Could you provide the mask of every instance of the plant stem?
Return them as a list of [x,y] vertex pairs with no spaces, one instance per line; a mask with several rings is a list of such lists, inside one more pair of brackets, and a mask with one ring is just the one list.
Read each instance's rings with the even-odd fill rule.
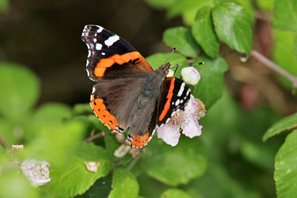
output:
[[105,132],[100,132],[102,133],[93,134],[86,139],[85,141],[89,143],[95,140],[105,136]]
[[266,66],[278,73],[292,82],[292,86],[293,88],[297,88],[297,77],[292,75],[288,72],[282,68],[278,65],[273,62],[269,59],[257,51],[255,50],[254,49],[251,53],[252,56],[260,62],[262,63]]
[[7,150],[9,146],[8,145],[4,138],[4,136],[3,138],[0,134],[0,145],[6,150]]

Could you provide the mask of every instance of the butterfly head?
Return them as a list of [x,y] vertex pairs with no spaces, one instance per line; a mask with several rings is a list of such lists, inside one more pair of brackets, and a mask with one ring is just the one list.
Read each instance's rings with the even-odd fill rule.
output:
[[169,69],[171,65],[170,63],[167,63],[162,65],[158,68],[157,72],[158,70],[158,74],[159,73],[162,75],[166,76],[168,74],[169,70]]

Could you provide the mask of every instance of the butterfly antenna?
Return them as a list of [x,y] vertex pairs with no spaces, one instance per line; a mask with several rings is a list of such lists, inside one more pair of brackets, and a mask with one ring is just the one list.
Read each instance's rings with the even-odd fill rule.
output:
[[169,55],[173,54],[174,52],[175,54],[176,48],[172,48],[171,52],[170,53],[166,58],[164,62],[164,64],[167,64],[168,63]]
[[[173,66],[175,69],[174,70],[174,74],[175,74],[177,70],[179,65],[177,64]],[[173,47],[170,53],[170,55],[176,52],[176,48],[174,47]],[[165,64],[168,62],[169,56],[168,54],[166,61],[165,60]],[[173,67],[171,67],[171,68],[172,68]]]

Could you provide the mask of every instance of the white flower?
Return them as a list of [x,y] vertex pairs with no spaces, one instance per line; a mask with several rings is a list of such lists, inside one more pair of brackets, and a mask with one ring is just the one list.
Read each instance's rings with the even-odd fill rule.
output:
[[193,67],[184,67],[181,71],[181,75],[183,80],[188,84],[192,85],[196,85],[199,81],[201,77],[199,72]]
[[91,161],[89,162],[84,162],[85,166],[88,171],[96,173],[98,169],[100,166],[100,162],[97,162]]
[[30,160],[26,160],[22,162],[20,167],[23,173],[29,180],[33,185],[34,186],[41,186],[51,181],[49,168],[50,166],[48,162],[46,161],[40,161],[32,159]]
[[157,137],[161,139],[166,143],[172,146],[176,146],[178,143],[181,133],[190,138],[192,138],[201,135],[201,131],[202,127],[203,126],[199,125],[198,120],[199,119],[204,116],[205,110],[204,105],[200,100],[196,99],[191,94],[191,97],[185,107],[185,110],[181,110],[175,113],[167,123],[161,126],[156,128],[158,133]]
[[12,145],[11,147],[12,151],[20,151],[24,150],[24,145]]

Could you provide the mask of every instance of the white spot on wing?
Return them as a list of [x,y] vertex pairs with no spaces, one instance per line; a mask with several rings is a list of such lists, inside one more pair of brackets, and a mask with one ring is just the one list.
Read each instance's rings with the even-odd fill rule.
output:
[[101,50],[102,48],[102,44],[98,43],[96,45],[96,50]]
[[96,93],[95,92],[95,87],[93,86],[92,90],[92,94]]
[[97,33],[101,33],[102,32],[104,28],[100,26],[96,26],[100,29],[97,30]]
[[182,83],[177,96],[180,97],[181,96],[183,92],[185,87],[185,83],[184,82]]
[[186,94],[188,96],[190,92],[190,90],[189,88]]
[[103,55],[105,55],[105,52],[100,53]]
[[91,55],[91,50],[88,50],[88,57],[92,56]]
[[175,106],[178,106],[180,104],[180,100],[178,98],[176,102],[175,101]]
[[94,37],[93,42],[96,43],[97,41],[96,37],[95,39]]
[[114,43],[120,39],[118,35],[114,35],[110,37],[106,40],[104,41],[106,42],[104,42],[107,47],[109,47],[113,45]]
[[89,64],[89,60],[87,58],[86,62],[86,66],[90,65]]

